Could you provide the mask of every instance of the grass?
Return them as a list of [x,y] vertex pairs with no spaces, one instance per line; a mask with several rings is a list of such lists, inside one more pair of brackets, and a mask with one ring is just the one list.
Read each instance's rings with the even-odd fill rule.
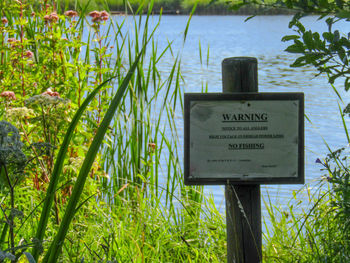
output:
[[[268,7],[267,5],[273,2],[273,0],[269,1],[265,1],[266,7],[263,5],[254,5],[244,6],[238,9],[232,7],[229,2],[222,0],[211,1],[209,0],[154,0],[153,5],[152,12],[157,13],[163,12],[163,14],[190,14],[194,6],[196,6],[195,14],[204,15],[213,15],[217,14],[222,15],[258,15],[293,14],[290,10],[285,9]],[[94,0],[90,1],[86,0],[68,0],[70,7],[72,7],[78,3],[83,6],[88,2],[90,3],[89,8],[90,11],[94,10],[109,9],[116,12],[127,13],[133,13],[141,6],[146,6],[151,2],[148,0],[132,0],[127,2],[123,0]],[[232,2],[237,4],[237,0]]]
[[[3,86],[1,92],[13,92],[18,100],[2,97],[1,118],[10,121],[20,130],[28,162],[23,166],[24,172],[18,177],[11,163],[3,162],[5,169],[0,174],[9,180],[11,188],[1,185],[1,220],[5,222],[1,228],[0,248],[8,257],[11,262],[21,262],[25,258],[39,262],[104,262],[108,261],[173,262],[222,262],[225,256],[225,230],[223,217],[217,212],[212,200],[204,197],[201,187],[187,187],[183,185],[182,171],[179,162],[177,125],[175,121],[175,108],[182,104],[181,75],[181,58],[177,55],[173,56],[173,66],[166,77],[158,67],[165,53],[172,52],[170,44],[160,51],[153,36],[159,24],[149,25],[150,5],[147,17],[139,15],[143,13],[141,9],[133,16],[122,19],[93,22],[83,16],[72,18],[54,13],[55,6],[46,6],[39,2],[25,4],[11,3],[2,6],[3,15],[8,21],[1,24],[1,65]],[[89,8],[88,4],[76,8],[80,14],[86,13]],[[22,77],[13,80],[14,72],[19,72]],[[36,12],[35,17],[30,13],[31,7]],[[11,44],[10,38],[16,38],[15,44]],[[184,28],[184,42],[188,29]]]
[[[223,262],[226,258],[226,239],[225,220],[216,208],[212,196],[204,197],[202,187],[188,187],[184,185],[179,152],[179,137],[174,109],[182,106],[181,56],[173,53],[171,42],[161,51],[153,36],[162,18],[155,24],[149,24],[153,1],[148,8],[148,15],[144,17],[142,7],[132,16],[93,21],[83,15],[96,8],[94,2],[74,3],[80,16],[72,18],[53,12],[64,3],[68,9],[68,1],[46,6],[43,2],[27,1],[26,5],[3,0],[0,5],[4,19],[0,25],[1,95],[0,118],[14,124],[19,131],[25,147],[18,147],[27,157],[25,164],[19,170],[16,160],[5,161],[0,158],[0,206],[1,210],[0,255],[8,257],[5,262],[24,262],[28,260],[41,262]],[[333,152],[322,164],[331,179],[328,191],[320,190],[313,196],[307,191],[311,207],[305,211],[291,203],[285,211],[266,200],[271,226],[265,234],[264,262],[348,262],[348,169],[341,152]],[[166,53],[172,54],[173,61],[170,69],[165,75],[159,66]],[[6,150],[3,138],[8,137],[1,132],[0,151]],[[12,91],[17,99],[13,100],[4,93]],[[185,42],[190,24],[190,17],[184,32]]]

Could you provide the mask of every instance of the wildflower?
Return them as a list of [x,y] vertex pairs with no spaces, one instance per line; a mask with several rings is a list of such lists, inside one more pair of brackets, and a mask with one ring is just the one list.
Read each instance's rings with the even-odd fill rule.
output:
[[33,11],[32,13],[31,13],[32,18],[33,17],[37,14]]
[[152,142],[151,141],[148,145],[152,152],[155,150],[156,146],[156,144]]
[[57,21],[59,18],[57,14],[57,13],[54,12],[50,14],[50,18],[51,22],[54,21],[52,22],[57,22]]
[[322,164],[321,160],[318,158],[317,158],[315,162],[316,163]]
[[45,22],[51,22],[49,23],[53,22],[57,22],[59,18],[56,12],[53,12],[49,15],[45,15],[44,18]]
[[93,18],[99,17],[100,16],[100,12],[96,11],[93,11],[89,13],[89,16]]
[[8,22],[7,18],[5,17],[4,16],[1,20],[1,21],[3,24],[7,24]]
[[104,11],[103,10],[100,14],[101,19],[105,21],[108,20],[109,16],[108,12]]
[[50,20],[50,16],[48,15],[46,15],[43,17],[46,22],[48,22]]
[[14,38],[8,38],[7,42],[12,46],[10,47],[15,47],[18,42],[19,44],[19,40],[18,40]]
[[28,58],[33,58],[34,55],[32,51],[28,50],[24,52],[24,56]]
[[100,21],[100,17],[96,17],[92,18],[92,20],[95,24],[95,22],[99,22]]
[[65,12],[64,15],[71,18],[74,17],[78,16],[78,13],[76,11],[72,10],[69,10]]
[[44,94],[36,95],[25,100],[24,103],[27,106],[41,105],[45,106],[52,105],[57,105],[61,103],[65,103],[64,104],[68,103],[68,101],[63,99],[58,96],[57,97],[58,93],[55,93],[56,96],[51,96],[48,94]]
[[22,119],[26,119],[34,115],[34,111],[31,109],[26,108],[28,107],[15,107],[17,108],[13,108],[6,110],[6,114],[7,118],[14,120]]
[[100,11],[102,12],[97,11],[93,11],[89,13],[89,16],[92,17],[92,21],[95,22],[105,21],[108,20],[109,16],[108,12],[106,11]]
[[2,97],[9,100],[16,100],[16,97],[14,92],[12,91],[5,91],[1,93],[0,96],[1,97]]
[[43,92],[42,95],[47,95],[53,97],[59,97],[59,93],[57,92],[53,92],[49,87],[46,92],[45,90],[44,94]]

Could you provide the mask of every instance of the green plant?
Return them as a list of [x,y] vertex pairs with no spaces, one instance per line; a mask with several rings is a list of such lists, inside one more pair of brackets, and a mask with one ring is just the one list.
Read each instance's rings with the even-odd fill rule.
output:
[[[27,167],[25,177],[16,187],[14,208],[23,212],[24,217],[19,225],[14,228],[14,241],[12,246],[5,242],[1,243],[3,251],[8,254],[12,248],[21,249],[23,257],[18,254],[16,261],[21,261],[25,257],[32,262],[58,261],[67,262],[123,259],[165,262],[177,258],[178,262],[204,260],[218,262],[223,260],[225,248],[223,219],[214,206],[212,199],[206,200],[202,195],[202,187],[191,188],[183,186],[182,170],[179,164],[178,139],[175,108],[182,105],[182,93],[181,58],[175,55],[169,74],[165,78],[158,66],[167,52],[172,53],[171,43],[161,51],[153,35],[161,19],[153,25],[149,22],[153,5],[148,6],[148,16],[144,17],[141,7],[135,16],[113,20],[104,12],[96,11],[102,19],[94,22],[96,13],[87,13],[91,6],[76,3],[74,10],[65,10],[61,15],[62,2],[34,1],[17,2],[1,1],[2,19],[0,53],[2,61],[0,65],[1,97],[0,118],[10,121],[18,127],[24,142],[32,153],[33,160]],[[5,194],[0,200],[2,207],[8,206],[12,200]],[[9,240],[7,223],[1,233],[1,240]],[[184,30],[184,41],[189,27],[189,22]],[[26,251],[33,246],[33,257]],[[19,80],[12,77],[20,71]],[[114,97],[112,109],[108,104]],[[3,213],[1,219],[5,221]]]
[[[33,258],[31,254],[25,251],[33,244],[28,244],[24,239],[19,246],[15,242],[15,228],[18,222],[21,226],[24,215],[23,210],[19,210],[16,204],[16,199],[15,188],[19,186],[25,177],[25,173],[24,171],[30,161],[39,157],[37,151],[34,157],[28,158],[23,150],[24,146],[21,140],[19,132],[17,128],[8,122],[4,121],[0,121],[0,177],[1,187],[0,192],[6,195],[9,194],[9,207],[3,202],[0,203],[0,207],[5,221],[1,232],[0,241],[0,261],[3,262],[3,260],[7,258],[11,260],[11,262],[17,262],[17,261],[21,255],[25,255],[29,261],[33,262]],[[48,145],[37,143],[36,148],[41,148],[40,156],[44,154],[50,154],[50,145]],[[2,250],[6,242],[8,245],[3,252]],[[5,241],[7,236],[8,242]]]

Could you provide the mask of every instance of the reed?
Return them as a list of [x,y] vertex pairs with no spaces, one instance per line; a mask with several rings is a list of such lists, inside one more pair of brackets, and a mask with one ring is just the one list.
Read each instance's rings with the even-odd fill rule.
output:
[[[172,53],[171,42],[161,51],[154,36],[161,19],[151,24],[152,1],[147,8],[148,12],[145,17],[141,6],[133,16],[111,18],[107,12],[85,16],[91,8],[89,1],[82,5],[77,1],[73,4],[79,16],[71,12],[60,14],[60,8],[69,2],[56,1],[53,6],[46,2],[30,1],[14,3],[8,0],[8,6],[3,5],[3,16],[7,18],[1,22],[1,80],[5,83],[1,91],[3,103],[0,110],[0,117],[12,122],[21,132],[25,145],[30,146],[26,153],[31,161],[25,168],[23,179],[17,183],[9,199],[9,188],[1,186],[1,196],[2,219],[7,218],[12,212],[5,207],[14,200],[12,211],[20,211],[24,218],[15,218],[9,234],[9,221],[2,226],[0,240],[0,250],[14,263],[26,258],[31,262],[88,262],[109,260],[175,262],[207,260],[220,263],[225,255],[224,224],[212,201],[203,196],[202,187],[186,187],[183,183],[179,152],[179,138],[174,108],[182,106],[182,94],[181,57]],[[167,75],[158,67],[167,53],[172,54],[173,62]],[[14,92],[17,101],[6,95],[8,91]],[[14,72],[21,72],[19,80],[13,78]],[[189,22],[184,30],[184,42],[187,36]]]

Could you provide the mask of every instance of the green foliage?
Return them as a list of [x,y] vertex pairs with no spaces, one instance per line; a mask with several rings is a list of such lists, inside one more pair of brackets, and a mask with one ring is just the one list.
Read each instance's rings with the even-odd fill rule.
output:
[[[296,193],[292,201],[286,208],[276,207],[270,203],[267,203],[269,218],[265,219],[267,222],[271,222],[271,225],[266,225],[268,230],[265,234],[264,257],[264,262],[348,262],[349,258],[349,241],[344,231],[343,225],[343,221],[337,217],[337,213],[332,204],[335,200],[331,190],[326,191],[318,189],[313,197],[308,189]],[[307,204],[300,202],[307,195]]]
[[[309,206],[302,205],[295,196],[293,202],[283,209],[279,207],[274,207],[269,200],[266,205],[272,226],[266,225],[268,230],[265,236],[266,242],[264,249],[264,257],[266,262],[349,262],[350,256],[349,230],[350,204],[349,164],[348,159],[348,146],[334,151],[328,146],[330,153],[323,162],[318,158],[316,162],[326,172],[318,190],[314,190],[313,197],[308,188],[305,192],[308,197]],[[285,0],[277,1],[249,0],[247,1],[232,1],[233,8],[244,5],[258,5],[267,7],[291,9],[296,13],[289,24],[289,28],[294,30],[295,34],[282,37],[282,41],[291,43],[285,51],[296,54],[297,58],[291,66],[295,67],[312,66],[316,69],[318,75],[326,76],[331,86],[336,92],[341,102],[342,99],[333,84],[338,80],[343,79],[345,92],[350,89],[349,61],[350,55],[350,41],[348,32],[341,32],[340,23],[348,23],[350,16],[350,2],[341,0]],[[303,17],[311,14],[319,16],[318,23],[325,23],[328,29],[324,32],[314,32],[303,25]],[[345,119],[348,114],[350,105],[347,105],[344,110],[340,110],[346,136],[349,144],[349,134]]]
[[[0,263],[6,257],[15,262],[27,261],[32,262],[104,262],[113,260],[163,262],[168,261],[223,262],[225,254],[225,229],[222,217],[217,211],[211,200],[204,199],[201,187],[188,188],[183,185],[182,174],[177,149],[178,137],[175,119],[175,108],[182,104],[181,88],[182,76],[179,56],[175,57],[169,75],[164,77],[157,67],[166,52],[172,52],[170,43],[164,50],[160,50],[153,36],[158,24],[151,28],[148,21],[154,2],[149,4],[147,20],[141,16],[144,10],[139,9],[136,16],[112,20],[106,11],[87,13],[94,7],[75,2],[76,11],[69,10],[65,2],[29,1],[6,1],[0,3],[3,18],[0,24],[0,117],[18,128],[12,132],[28,161],[21,171],[20,180],[2,163],[0,174],[2,178],[0,204],[1,209],[0,250]],[[160,186],[159,179],[165,168],[166,172],[164,186]],[[0,142],[9,141],[6,133],[0,133]],[[131,29],[126,26],[130,21],[135,26]],[[189,22],[184,30],[184,42]],[[33,248],[33,257],[29,252]]]

